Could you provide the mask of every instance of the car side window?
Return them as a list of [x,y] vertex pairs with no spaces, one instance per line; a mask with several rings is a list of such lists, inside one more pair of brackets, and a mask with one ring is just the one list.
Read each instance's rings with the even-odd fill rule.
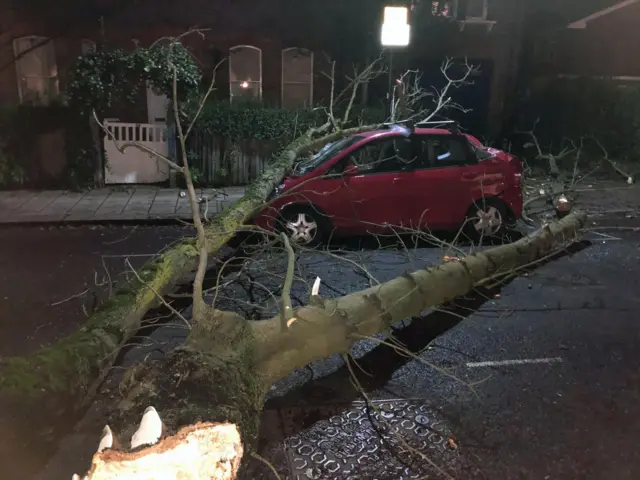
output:
[[474,162],[471,150],[465,139],[461,137],[452,135],[425,136],[421,143],[421,157],[423,168],[437,168],[449,166],[454,166],[467,165]]
[[348,164],[349,157],[347,157],[342,159],[335,164],[327,171],[326,176],[328,178],[333,178],[338,177],[343,174],[345,168]]
[[371,174],[397,172],[411,170],[415,168],[416,160],[413,154],[412,142],[408,138],[402,137],[395,137],[376,140],[370,142],[351,153],[348,158],[348,164],[352,164],[358,167],[359,173],[366,174]]

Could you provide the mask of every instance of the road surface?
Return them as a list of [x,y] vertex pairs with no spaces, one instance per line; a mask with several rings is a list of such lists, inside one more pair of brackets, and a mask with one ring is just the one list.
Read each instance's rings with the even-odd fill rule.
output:
[[[414,478],[437,471],[423,458],[399,453],[410,443],[442,469],[461,479],[636,479],[640,470],[640,455],[635,444],[640,425],[640,375],[638,322],[640,275],[640,234],[629,219],[627,227],[586,232],[590,244],[500,288],[457,301],[455,315],[430,311],[396,334],[421,360],[399,355],[372,342],[358,346],[359,367],[372,374],[359,376],[378,410],[367,409],[339,357],[322,360],[279,381],[266,404],[263,453],[278,467],[283,478]],[[87,295],[50,306],[77,294],[101,279],[102,255],[120,255],[111,266],[113,274],[122,269],[122,255],[146,255],[187,233],[181,227],[97,228],[82,227],[74,229],[12,229],[0,231],[1,288],[3,293],[0,356],[25,353],[73,330],[84,321],[81,304]],[[350,261],[366,264],[370,274],[382,281],[423,263],[438,262],[444,252],[435,248],[420,248],[409,251],[393,248],[380,251],[348,249],[333,257],[308,256],[300,262],[300,272],[309,283],[318,275],[323,278],[321,293],[327,297],[367,286],[367,276]],[[277,279],[260,278],[260,272],[282,269],[284,254],[258,254],[250,282],[238,283],[220,297],[221,309],[235,303],[243,313],[256,317],[269,315],[276,306],[250,285],[276,283]],[[69,478],[74,471],[80,471],[93,446],[91,435],[75,437],[79,450],[54,457],[43,478]],[[26,478],[42,466],[44,456],[24,450],[23,474],[14,478]],[[256,466],[247,478],[272,478]],[[308,287],[298,282],[293,294],[304,298]],[[368,418],[382,412],[387,420],[371,424]],[[14,455],[2,465],[19,463]],[[180,333],[168,334],[177,342]],[[238,292],[245,292],[244,304]]]

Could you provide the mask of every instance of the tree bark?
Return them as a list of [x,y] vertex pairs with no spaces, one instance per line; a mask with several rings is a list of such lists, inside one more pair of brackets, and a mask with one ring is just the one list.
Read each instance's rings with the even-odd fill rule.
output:
[[[168,295],[182,277],[197,266],[198,254],[195,239],[188,239],[173,246],[138,272],[143,282],[133,280],[116,288],[116,293],[97,310],[80,330],[53,345],[28,356],[0,359],[0,395],[15,398],[23,398],[39,402],[45,397],[49,403],[56,398],[64,398],[66,406],[72,406],[66,401],[70,392],[75,399],[84,398],[88,388],[113,361],[118,351],[140,327],[145,314],[160,303],[158,296]],[[379,127],[372,125],[342,130],[317,138],[329,128],[328,124],[316,129],[311,129],[288,145],[269,168],[251,185],[244,196],[206,226],[207,246],[210,255],[215,255],[264,204],[267,197],[291,168],[297,157],[326,143],[348,135]]]
[[[310,305],[296,309],[285,327],[280,316],[264,321],[250,322],[236,314],[215,312],[212,317],[199,321],[191,332],[184,346],[173,352],[167,359],[136,367],[128,373],[121,389],[125,396],[115,416],[118,431],[127,436],[133,432],[141,412],[150,405],[158,409],[165,425],[167,436],[156,445],[132,452],[106,450],[95,455],[88,480],[167,478],[203,479],[236,479],[238,457],[254,448],[264,394],[272,383],[315,360],[337,353],[347,353],[355,342],[388,330],[392,324],[463,295],[487,280],[509,274],[547,257],[572,240],[586,221],[585,213],[573,213],[516,242],[470,255],[460,260],[409,273],[377,286],[336,299],[315,298]],[[188,459],[181,462],[180,453],[188,443],[197,445]],[[168,464],[173,468],[171,477],[164,476]],[[150,458],[157,466],[149,466]]]
[[151,405],[162,415],[163,431],[174,435],[167,435],[158,443],[148,448],[127,453],[110,449],[96,454],[88,477],[94,480],[105,479],[137,480],[170,478],[199,479],[224,479],[236,477],[245,448],[256,443],[260,417],[266,385],[257,372],[253,354],[255,341],[248,321],[236,314],[217,312],[210,318],[201,318],[191,331],[184,345],[174,351],[166,359],[138,365],[129,370],[120,387],[123,397],[112,417],[111,429],[127,447],[137,428],[141,412]]

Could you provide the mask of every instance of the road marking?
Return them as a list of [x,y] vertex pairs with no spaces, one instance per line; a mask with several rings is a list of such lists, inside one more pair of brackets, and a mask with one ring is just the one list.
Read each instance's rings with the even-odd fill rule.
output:
[[519,359],[496,361],[472,362],[466,363],[467,368],[486,367],[499,366],[514,365],[531,364],[548,363],[552,363],[563,362],[562,358],[558,357],[551,358],[525,359]]
[[594,231],[590,231],[590,233],[600,236],[603,240],[618,241],[623,240],[619,237],[616,237],[608,234]]

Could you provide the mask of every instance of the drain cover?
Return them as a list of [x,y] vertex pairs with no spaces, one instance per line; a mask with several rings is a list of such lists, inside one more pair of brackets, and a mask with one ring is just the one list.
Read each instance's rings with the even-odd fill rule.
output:
[[[286,439],[284,447],[291,467],[291,478],[298,480],[309,479],[343,479],[347,480],[376,479],[414,479],[437,473],[438,469],[449,470],[458,454],[449,448],[447,441],[448,433],[444,424],[438,420],[437,411],[422,400],[379,400],[368,406],[363,402],[356,402],[327,419],[318,421],[308,428]],[[314,416],[311,408],[281,411],[287,437],[286,426],[302,413]],[[330,417],[320,414],[324,418]]]

